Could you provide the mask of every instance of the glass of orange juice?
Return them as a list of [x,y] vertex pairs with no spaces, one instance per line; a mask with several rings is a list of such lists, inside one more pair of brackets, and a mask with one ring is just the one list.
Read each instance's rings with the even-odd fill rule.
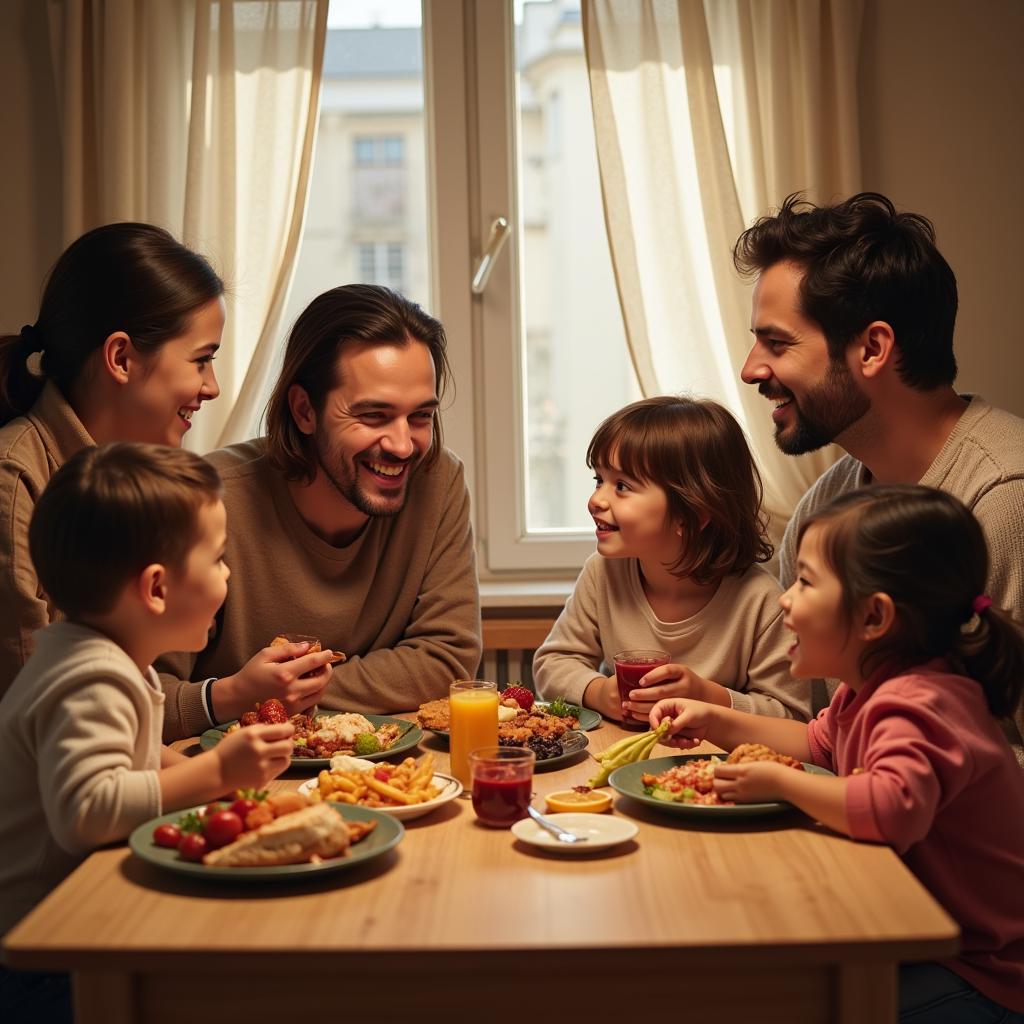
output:
[[498,713],[499,702],[496,683],[478,680],[466,680],[450,683],[450,772],[461,782],[468,792],[471,786],[469,753],[479,748],[497,745]]

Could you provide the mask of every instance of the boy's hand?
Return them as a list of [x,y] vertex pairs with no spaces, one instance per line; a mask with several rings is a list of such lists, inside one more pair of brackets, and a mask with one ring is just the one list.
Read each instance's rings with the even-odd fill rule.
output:
[[656,729],[664,719],[671,719],[667,734],[660,742],[666,745],[687,749],[694,747],[705,739],[709,730],[715,706],[705,702],[679,698],[668,698],[655,704],[649,715],[649,722],[652,729]]
[[612,677],[596,676],[588,685],[584,693],[583,700],[584,706],[599,712],[604,718],[615,721],[622,721],[627,717],[620,699],[616,679]]
[[310,645],[307,641],[266,647],[253,656],[239,672],[232,676],[219,679],[213,687],[212,696],[218,719],[224,721],[236,718],[259,702],[274,696],[281,701],[289,715],[302,712],[320,701],[332,673],[330,662],[334,652],[328,650],[306,653]]
[[715,769],[714,789],[722,799],[738,803],[761,802],[786,798],[788,776],[793,774],[793,769],[774,762],[751,762],[736,764],[720,764]]
[[651,670],[638,681],[637,687],[631,691],[630,700],[622,704],[630,719],[647,724],[653,707],[659,701],[669,698],[686,698],[730,706],[731,702],[727,692],[721,685],[701,677],[684,665],[670,663]]
[[289,766],[293,746],[292,737],[295,728],[288,722],[270,725],[254,725],[229,733],[210,751],[218,758],[223,792],[229,793],[241,788],[261,788],[277,776]]

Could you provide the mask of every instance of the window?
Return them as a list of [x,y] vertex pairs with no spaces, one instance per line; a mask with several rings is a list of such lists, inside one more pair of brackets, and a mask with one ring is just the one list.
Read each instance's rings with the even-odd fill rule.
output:
[[401,244],[363,243],[357,246],[358,264],[355,272],[357,281],[367,283],[380,284],[404,294],[404,252]]
[[401,166],[404,161],[405,139],[401,136],[393,136],[375,137],[357,136],[354,141],[355,159],[356,166]]

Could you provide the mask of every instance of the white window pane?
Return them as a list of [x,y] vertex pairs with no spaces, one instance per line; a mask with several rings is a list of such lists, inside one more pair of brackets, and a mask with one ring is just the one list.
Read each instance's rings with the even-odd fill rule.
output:
[[606,238],[578,1],[566,0],[530,0],[516,6],[516,42],[522,298],[526,488],[526,525],[528,533],[591,529],[586,504],[594,483],[583,459],[595,426],[607,415],[640,395],[628,353]]
[[422,39],[419,2],[392,0],[383,5],[375,0],[332,0],[329,14],[320,115],[307,214],[285,319],[286,328],[315,296],[328,289],[354,281],[386,284],[430,309]]

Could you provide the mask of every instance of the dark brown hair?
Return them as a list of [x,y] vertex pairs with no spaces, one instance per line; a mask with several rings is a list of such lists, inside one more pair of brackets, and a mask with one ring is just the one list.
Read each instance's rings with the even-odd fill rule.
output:
[[588,467],[613,464],[631,477],[661,487],[667,494],[669,519],[681,521],[683,532],[682,550],[677,561],[667,564],[674,575],[706,583],[746,571],[752,564],[769,560],[774,552],[766,534],[766,519],[761,510],[762,484],[741,427],[727,409],[712,400],[662,395],[632,403],[605,419],[597,429],[586,454]]
[[[149,224],[125,222],[106,225],[87,232],[70,245],[58,259],[47,279],[36,324],[24,326],[20,334],[0,337],[0,425],[27,411],[37,398],[47,377],[67,396],[88,357],[114,332],[125,331],[138,351],[148,353],[187,331],[192,314],[200,307],[223,294],[224,285],[205,258],[175,240],[167,231]],[[41,378],[30,372],[25,361],[34,352],[41,352]]]
[[[438,399],[442,397],[450,381],[451,374],[446,352],[446,338],[443,326],[417,304],[381,285],[351,284],[332,289],[314,299],[296,321],[289,335],[281,372],[266,409],[267,455],[274,466],[289,480],[313,481],[317,470],[317,454],[312,439],[300,431],[293,419],[288,401],[288,390],[296,384],[303,388],[317,417],[322,414],[327,393],[340,385],[340,357],[347,347],[361,345],[407,345],[414,340],[426,345],[433,359]],[[423,462],[428,466],[435,462],[443,446],[439,413],[434,414],[432,445]]]
[[893,630],[862,653],[860,671],[865,677],[883,668],[894,673],[910,668],[936,657],[946,657],[982,686],[992,713],[1001,716],[1012,712],[1020,698],[1024,671],[1024,637],[1009,616],[993,606],[976,615],[973,600],[985,592],[989,563],[986,541],[976,518],[958,499],[943,491],[915,485],[866,487],[841,496],[800,526],[800,538],[813,523],[822,525],[822,550],[826,562],[841,583],[843,609],[849,624],[863,601],[879,591],[892,599],[896,614]]
[[149,564],[160,563],[173,570],[181,567],[198,538],[198,509],[219,499],[222,485],[216,469],[201,457],[186,450],[149,444],[116,443],[82,449],[53,475],[35,507],[29,530],[29,548],[41,585],[56,606],[72,620],[89,613],[103,614],[113,607],[125,585]]
[[757,274],[782,261],[792,261],[805,271],[799,290],[803,314],[823,327],[832,361],[842,359],[848,344],[873,321],[885,321],[894,331],[900,379],[910,387],[927,390],[952,383],[958,372],[952,344],[958,304],[956,277],[936,247],[934,228],[928,219],[915,213],[898,213],[888,197],[866,191],[834,205],[814,206],[798,193],[788,196],[777,213],[761,218],[739,236],[733,254],[735,266],[744,275]]

